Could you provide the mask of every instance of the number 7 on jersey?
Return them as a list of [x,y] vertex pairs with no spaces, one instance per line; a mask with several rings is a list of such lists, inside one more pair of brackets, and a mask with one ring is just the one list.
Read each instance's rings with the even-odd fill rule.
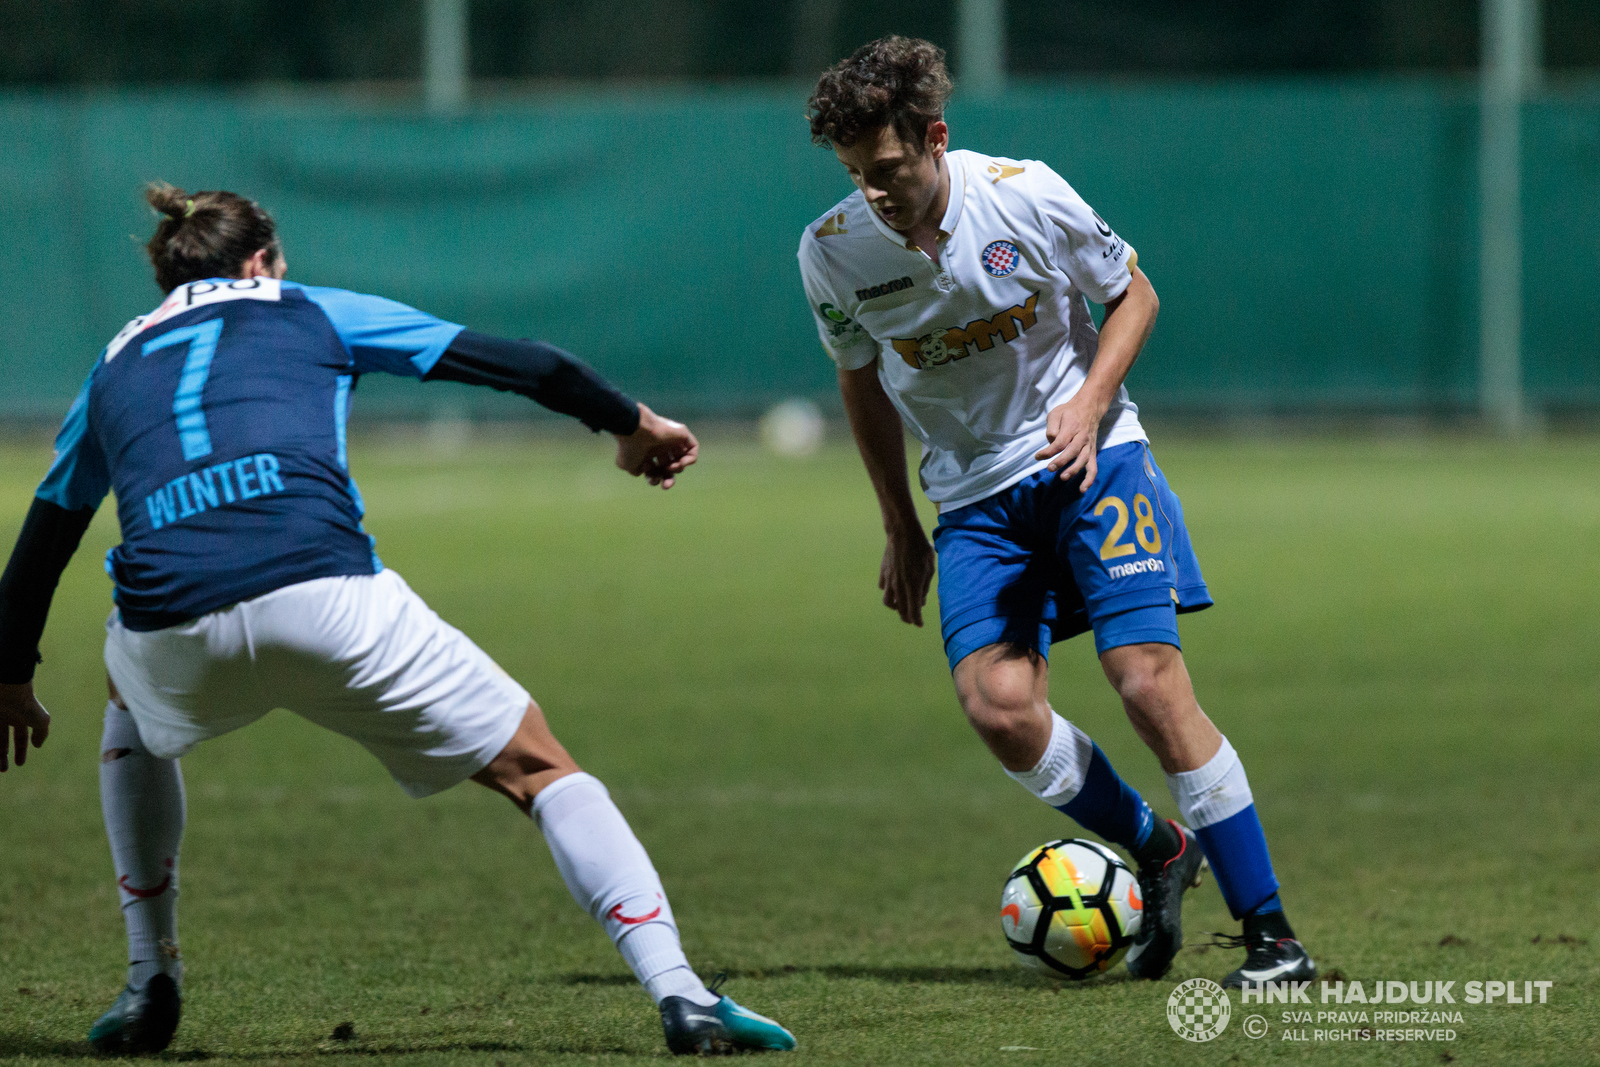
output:
[[202,396],[223,326],[223,319],[217,318],[172,331],[143,345],[140,356],[147,356],[156,351],[170,346],[188,343],[189,347],[173,401],[173,408],[184,459],[191,461],[210,455],[212,448],[202,403]]

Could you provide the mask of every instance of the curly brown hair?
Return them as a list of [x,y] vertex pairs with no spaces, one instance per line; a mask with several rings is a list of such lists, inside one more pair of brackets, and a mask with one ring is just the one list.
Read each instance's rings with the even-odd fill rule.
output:
[[145,199],[162,217],[146,248],[155,271],[157,285],[166,293],[187,282],[214,277],[235,277],[245,262],[260,249],[268,249],[271,260],[282,254],[273,219],[257,203],[229,191],[199,191],[191,193],[163,182],[152,182],[145,187]]
[[808,116],[813,142],[824,147],[850,147],[866,132],[892,124],[901,139],[921,150],[929,124],[942,119],[943,111],[954,87],[945,64],[945,51],[926,40],[890,35],[866,44],[822,74],[808,103]]

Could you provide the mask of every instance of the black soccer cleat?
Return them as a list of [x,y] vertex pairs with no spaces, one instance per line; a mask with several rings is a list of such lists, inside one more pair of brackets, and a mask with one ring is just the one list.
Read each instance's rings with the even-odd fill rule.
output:
[[1316,965],[1299,941],[1293,938],[1275,938],[1268,934],[1259,934],[1255,937],[1218,936],[1219,947],[1248,948],[1247,958],[1242,966],[1228,974],[1221,983],[1226,988],[1237,988],[1267,982],[1311,981],[1317,977]]
[[157,974],[139,991],[126,986],[109,1010],[96,1021],[89,1033],[89,1044],[99,1053],[109,1055],[137,1055],[159,1052],[168,1046],[177,1028],[181,1014],[181,993],[173,978],[165,974]]
[[731,1035],[713,1007],[700,1006],[682,997],[665,997],[659,1006],[665,1037],[669,1050],[675,1055],[731,1055],[735,1050]]
[[[758,1050],[787,1051],[796,1048],[796,1040],[789,1031],[773,1020],[743,1007],[726,996],[721,996],[717,1004],[703,1007],[681,997],[666,997],[659,1007],[669,1051],[678,1055],[730,1055],[737,1052]],[[716,994],[726,975],[719,975],[708,991]]]
[[1181,907],[1185,890],[1199,885],[1206,862],[1197,839],[1190,829],[1168,819],[1182,841],[1180,852],[1159,867],[1141,866],[1137,876],[1143,907],[1140,930],[1126,956],[1127,969],[1134,978],[1154,980],[1164,977],[1183,942]]

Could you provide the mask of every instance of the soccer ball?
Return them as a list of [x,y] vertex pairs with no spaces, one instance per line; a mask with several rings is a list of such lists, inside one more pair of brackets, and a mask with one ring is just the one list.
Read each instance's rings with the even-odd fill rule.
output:
[[1136,878],[1124,862],[1106,846],[1080,839],[1052,841],[1029,852],[1013,869],[1004,886],[1001,913],[1002,931],[1021,963],[1059,978],[1080,980],[1110,969],[1120,960],[1138,933],[1143,907]]

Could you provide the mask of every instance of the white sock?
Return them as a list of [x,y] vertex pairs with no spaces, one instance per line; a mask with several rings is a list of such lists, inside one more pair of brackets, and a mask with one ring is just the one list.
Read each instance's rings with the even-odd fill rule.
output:
[[[139,989],[159,972],[181,981],[182,967],[177,938],[175,909],[178,892],[178,855],[186,819],[185,794],[177,759],[157,759],[144,748],[131,715],[108,701],[101,749],[100,780],[103,815],[118,881],[119,896],[126,923],[129,949],[129,985]],[[106,754],[121,750],[127,753],[107,761]]]
[[557,866],[574,899],[604,926],[632,971],[658,1004],[665,996],[679,996],[706,1007],[721,999],[707,991],[688,963],[681,948],[678,931],[657,872],[603,785],[593,776],[580,772],[559,779],[537,794],[532,813],[546,839]]
[[1200,829],[1222,821],[1250,806],[1254,800],[1239,756],[1224,736],[1219,750],[1207,763],[1194,770],[1165,776],[1184,823],[1194,829]]
[[1035,767],[1025,772],[1005,771],[1009,776],[1046,803],[1058,808],[1074,799],[1082,787],[1093,754],[1094,744],[1084,732],[1052,710],[1052,733],[1044,755]]

